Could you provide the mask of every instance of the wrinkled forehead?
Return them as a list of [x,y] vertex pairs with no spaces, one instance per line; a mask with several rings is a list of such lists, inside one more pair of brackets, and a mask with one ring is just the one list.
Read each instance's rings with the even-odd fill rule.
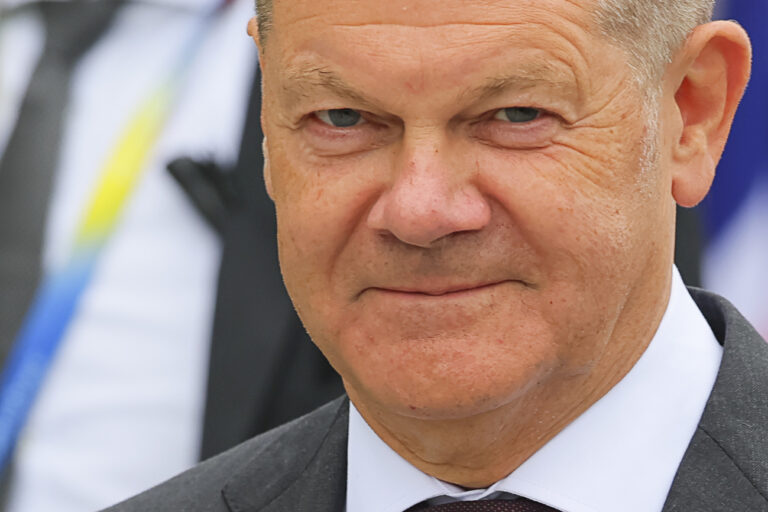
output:
[[549,18],[552,23],[557,23],[558,19],[584,26],[590,23],[598,0],[379,0],[329,0],[320,2],[316,0],[273,0],[273,17],[275,27],[295,26],[317,29],[323,27],[361,26],[374,24],[398,26],[431,27],[454,25],[486,25],[524,23],[529,22],[547,24]]
[[597,0],[326,0],[274,0],[268,39],[276,39],[280,60],[290,58],[294,52],[343,45],[348,53],[358,50],[371,54],[390,52],[396,54],[420,54],[424,59],[444,50],[455,53],[458,48],[474,49],[484,45],[503,51],[504,47],[522,49],[537,47],[547,50],[572,50],[587,59],[595,57],[596,49],[593,40],[606,41],[601,35],[594,13]]
[[[272,27],[264,57],[266,66],[270,60],[281,61],[275,68],[287,79],[303,72],[325,66],[362,70],[380,81],[382,73],[398,83],[431,83],[433,94],[435,88],[466,85],[474,74],[487,76],[513,71],[525,82],[546,72],[546,80],[562,90],[569,87],[581,95],[594,91],[596,79],[605,63],[606,39],[600,36],[594,13],[596,0],[328,0],[275,0]],[[374,89],[376,84],[366,84],[365,89]],[[270,57],[269,46],[275,47]]]

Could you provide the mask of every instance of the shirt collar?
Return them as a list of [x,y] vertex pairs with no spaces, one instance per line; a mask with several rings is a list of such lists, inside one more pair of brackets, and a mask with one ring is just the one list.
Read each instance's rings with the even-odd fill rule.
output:
[[385,444],[364,421],[355,407],[351,404],[349,425],[347,511],[401,512],[421,501],[444,495],[459,499],[480,499],[504,492],[524,496],[567,512],[644,512],[661,510],[680,462],[697,426],[716,377],[723,351],[688,292],[675,268],[669,303],[658,330],[645,352],[630,372],[600,400],[551,440],[509,476],[485,490],[464,491],[419,471]]

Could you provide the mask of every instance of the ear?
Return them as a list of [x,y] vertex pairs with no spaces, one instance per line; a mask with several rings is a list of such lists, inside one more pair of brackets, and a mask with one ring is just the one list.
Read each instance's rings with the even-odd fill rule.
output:
[[262,148],[264,162],[263,176],[267,193],[272,200],[274,201],[273,191],[272,187],[271,170],[268,151],[267,142],[267,138],[263,137]]
[[259,48],[259,53],[261,53],[258,24],[258,16],[254,16],[249,19],[247,26],[247,32],[249,36],[253,39]]
[[673,130],[667,134],[672,140],[672,194],[677,203],[685,207],[695,206],[705,197],[714,178],[715,169],[724,149],[736,110],[748,82],[751,66],[751,45],[746,33],[736,22],[718,21],[696,27],[669,67],[665,82],[665,93],[672,92],[676,109],[671,109]]

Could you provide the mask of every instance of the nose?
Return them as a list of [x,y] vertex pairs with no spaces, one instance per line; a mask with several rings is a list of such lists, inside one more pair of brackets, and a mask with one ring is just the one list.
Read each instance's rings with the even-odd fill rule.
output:
[[487,200],[473,183],[474,170],[462,169],[458,163],[451,163],[449,158],[433,144],[414,145],[399,158],[401,170],[396,169],[394,183],[378,197],[367,218],[368,227],[381,232],[388,232],[406,244],[427,248],[437,241],[451,234],[480,230],[490,222],[491,210]]

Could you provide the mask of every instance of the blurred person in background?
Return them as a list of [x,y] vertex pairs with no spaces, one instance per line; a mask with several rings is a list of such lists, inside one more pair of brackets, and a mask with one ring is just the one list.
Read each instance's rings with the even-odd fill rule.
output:
[[[306,337],[280,281],[274,240],[274,214],[262,188],[257,54],[244,28],[254,9],[252,0],[51,1],[5,0],[0,9],[0,350],[3,371],[0,386],[0,452],[5,484],[5,511],[90,511],[124,498],[246,438],[300,414],[342,392],[337,377]],[[239,396],[237,404],[221,397]]]

